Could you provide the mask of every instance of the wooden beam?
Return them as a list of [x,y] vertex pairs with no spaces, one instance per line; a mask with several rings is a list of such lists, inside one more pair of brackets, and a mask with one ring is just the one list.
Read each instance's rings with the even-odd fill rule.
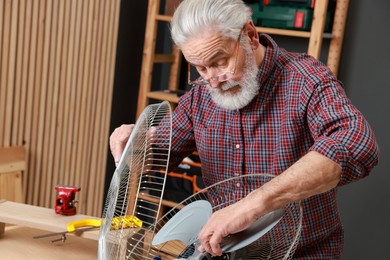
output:
[[342,50],[342,46],[344,35],[347,16],[349,3],[349,0],[338,0],[336,4],[336,8],[334,16],[332,31],[332,38],[330,42],[327,65],[337,77],[338,72],[341,54]]
[[157,30],[157,22],[156,17],[158,13],[159,9],[160,1],[156,0],[149,0],[148,4],[147,19],[145,33],[143,54],[141,70],[140,82],[136,118],[140,116],[142,112],[147,105],[148,101],[147,95],[151,88],[153,64],[155,49],[156,38]]
[[327,8],[328,4],[328,0],[322,0],[320,1],[316,1],[314,10],[313,19],[311,27],[310,37],[308,50],[308,54],[312,56],[317,59],[319,59],[321,51],[323,36],[325,25]]

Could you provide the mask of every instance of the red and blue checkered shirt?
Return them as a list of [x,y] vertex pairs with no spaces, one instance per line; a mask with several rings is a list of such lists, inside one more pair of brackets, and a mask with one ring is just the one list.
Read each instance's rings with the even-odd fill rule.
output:
[[[339,186],[365,177],[377,163],[379,150],[372,130],[360,112],[354,107],[346,96],[342,85],[324,64],[305,54],[290,53],[278,47],[268,35],[260,35],[260,41],[266,48],[265,58],[260,68],[259,76],[260,92],[244,109],[232,111],[222,109],[213,102],[206,87],[202,86],[195,87],[181,98],[177,107],[173,113],[173,124],[171,158],[172,168],[185,157],[196,149],[199,153],[202,165],[202,173],[205,184],[209,185],[239,175],[261,173],[277,175],[281,173],[310,151],[316,151],[339,163],[343,169]],[[343,242],[343,230],[336,203],[336,188],[325,193],[311,197],[302,201],[304,215],[300,241],[294,257],[309,259],[339,259],[342,252]]]

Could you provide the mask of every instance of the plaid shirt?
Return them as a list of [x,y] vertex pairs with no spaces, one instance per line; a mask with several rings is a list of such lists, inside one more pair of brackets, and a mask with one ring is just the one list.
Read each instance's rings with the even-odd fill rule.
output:
[[[343,90],[342,85],[324,64],[305,54],[290,53],[282,49],[267,35],[260,35],[260,41],[266,48],[265,58],[261,66],[258,80],[261,87],[258,95],[243,109],[230,111],[219,108],[212,100],[205,86],[195,87],[180,99],[179,103],[173,114],[173,125],[171,159],[172,168],[176,165],[187,155],[195,150],[199,151],[204,182],[208,185],[239,175],[255,173],[265,173],[277,175],[281,173],[310,151],[316,151],[339,163],[343,169],[339,186],[365,177],[377,162],[379,152],[372,130],[359,111],[353,106]],[[294,257],[309,259],[339,259],[342,252],[343,238],[343,230],[336,203],[336,188],[302,201],[304,215],[301,238]]]

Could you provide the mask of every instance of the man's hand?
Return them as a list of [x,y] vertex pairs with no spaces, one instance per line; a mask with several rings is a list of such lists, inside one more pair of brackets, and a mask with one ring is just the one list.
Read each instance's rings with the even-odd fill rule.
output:
[[[114,158],[117,167],[121,157],[126,145],[133,130],[135,126],[134,124],[124,124],[114,130],[110,137],[110,146],[111,152]],[[153,126],[147,131],[148,138],[153,138],[154,134],[157,132],[157,128]]]
[[129,125],[124,124],[114,130],[110,137],[110,147],[116,166],[117,166],[121,157],[125,147],[130,135],[132,132],[134,128],[134,124]]
[[336,187],[340,179],[341,173],[341,168],[339,164],[324,156],[317,152],[311,151],[295,163],[282,173],[249,194],[243,199],[232,205],[214,213],[199,233],[198,238],[201,244],[198,250],[201,252],[205,251],[213,255],[222,255],[220,244],[222,239],[230,234],[234,234],[247,228],[258,218],[271,211],[283,207],[289,203],[305,199],[314,195],[326,192]]
[[208,221],[204,226],[200,232],[198,238],[201,244],[198,249],[201,252],[207,252],[214,256],[218,256],[222,255],[221,244],[222,239],[227,236],[241,231],[248,227],[256,220],[255,215],[252,214],[246,203],[247,202],[246,198],[240,201],[227,207],[217,211],[213,213]]

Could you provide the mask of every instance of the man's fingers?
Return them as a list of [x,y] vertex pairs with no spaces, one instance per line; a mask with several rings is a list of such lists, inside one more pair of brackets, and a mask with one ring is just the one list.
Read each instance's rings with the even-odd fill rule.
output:
[[221,234],[217,232],[208,230],[204,227],[199,234],[198,238],[201,244],[198,248],[199,253],[200,252],[207,252],[214,256],[218,256],[222,255],[222,251],[220,245],[221,238]]
[[210,253],[214,256],[218,256],[222,255],[222,251],[220,245],[221,237],[219,233],[214,232],[212,236],[210,237],[209,244],[211,248],[211,252]]
[[110,146],[111,152],[114,158],[115,163],[117,166],[122,155],[124,149],[131,133],[133,131],[134,125],[122,125],[114,130],[110,137]]
[[153,127],[150,127],[149,132],[148,130],[149,137],[153,137],[156,133],[157,132],[157,128],[155,126],[151,126]]

